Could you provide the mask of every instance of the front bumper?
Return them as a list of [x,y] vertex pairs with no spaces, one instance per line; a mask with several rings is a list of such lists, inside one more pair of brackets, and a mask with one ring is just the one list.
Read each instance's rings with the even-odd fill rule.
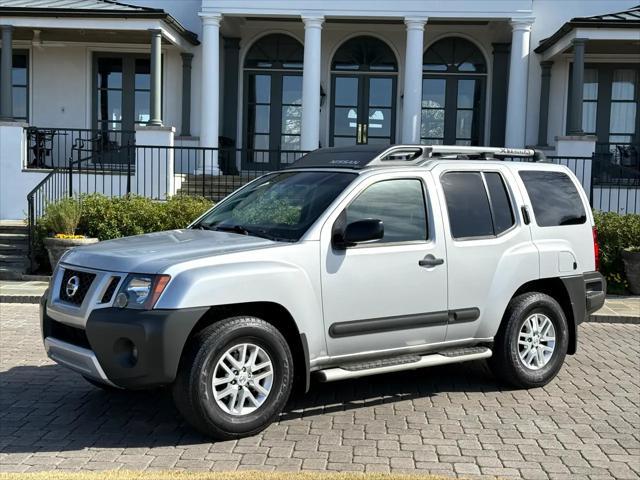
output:
[[94,380],[124,388],[137,389],[169,384],[174,381],[183,349],[189,335],[198,321],[206,313],[207,307],[175,310],[137,310],[113,308],[101,308],[90,313],[84,328],[56,321],[47,314],[45,301],[41,307],[42,332],[47,353],[53,360]]

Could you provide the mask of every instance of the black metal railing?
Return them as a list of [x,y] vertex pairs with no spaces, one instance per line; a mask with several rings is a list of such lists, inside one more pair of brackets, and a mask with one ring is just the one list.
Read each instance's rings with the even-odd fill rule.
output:
[[[172,196],[195,195],[218,201],[250,181],[266,173],[286,167],[306,153],[300,151],[191,147],[187,146],[113,145],[107,150],[101,148],[103,139],[95,137],[77,137],[69,151],[69,157],[51,170],[45,178],[27,194],[29,243],[32,271],[36,266],[34,255],[36,225],[45,213],[47,205],[68,196],[78,197],[84,194],[98,193],[110,197],[118,197],[134,194],[162,201]],[[252,169],[239,168],[245,158],[252,158]]]
[[614,187],[636,187],[640,186],[640,144],[636,143],[597,143],[593,158],[594,162],[593,169],[593,181],[594,185]]
[[26,129],[27,150],[26,155],[26,169],[50,169],[66,167],[73,154],[74,147],[80,142],[91,144],[95,160],[104,163],[121,163],[127,160],[118,155],[121,147],[135,142],[135,132],[127,130],[107,130],[72,128],[42,127],[31,126]]

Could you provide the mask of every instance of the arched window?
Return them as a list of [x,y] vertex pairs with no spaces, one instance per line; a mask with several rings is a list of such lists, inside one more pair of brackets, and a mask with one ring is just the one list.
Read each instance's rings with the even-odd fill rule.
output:
[[458,37],[447,37],[431,45],[424,54],[423,59],[422,123],[421,134],[421,142],[427,144],[480,145],[483,141],[483,124],[486,89],[486,78],[487,66],[484,56],[477,46],[468,40]]
[[395,127],[396,86],[398,66],[396,58],[390,47],[383,41],[371,36],[358,36],[344,42],[335,53],[331,63],[332,74],[331,126],[330,146],[345,146],[357,144],[389,144],[394,142]]
[[278,163],[290,163],[299,157],[292,152],[300,149],[302,90],[303,45],[293,37],[283,34],[270,34],[256,40],[246,54],[244,64],[244,121],[245,143],[248,153],[243,156],[243,169],[279,169]]
[[381,40],[370,36],[358,36],[343,43],[336,52],[333,58],[332,65],[332,70],[345,71],[366,71],[397,72],[398,68],[396,58],[389,46]]

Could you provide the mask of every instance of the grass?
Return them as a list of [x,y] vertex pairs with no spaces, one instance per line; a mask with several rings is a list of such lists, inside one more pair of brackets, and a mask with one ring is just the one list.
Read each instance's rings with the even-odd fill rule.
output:
[[26,473],[0,473],[0,480],[112,480],[415,480],[419,478],[426,480],[447,480],[447,477],[428,475],[400,475],[372,473],[368,474],[358,473],[337,473],[333,474],[323,473],[268,473],[252,471],[234,472],[183,472],[179,471],[153,472],[118,471],[92,472],[70,472],[50,471],[48,472]]

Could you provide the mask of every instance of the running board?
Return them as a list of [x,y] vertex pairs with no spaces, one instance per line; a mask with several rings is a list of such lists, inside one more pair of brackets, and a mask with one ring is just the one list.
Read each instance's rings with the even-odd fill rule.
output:
[[323,382],[329,382],[373,375],[421,368],[463,362],[488,358],[492,356],[491,349],[484,347],[468,347],[451,349],[428,355],[405,355],[355,364],[351,364],[323,370],[317,372],[319,380]]

